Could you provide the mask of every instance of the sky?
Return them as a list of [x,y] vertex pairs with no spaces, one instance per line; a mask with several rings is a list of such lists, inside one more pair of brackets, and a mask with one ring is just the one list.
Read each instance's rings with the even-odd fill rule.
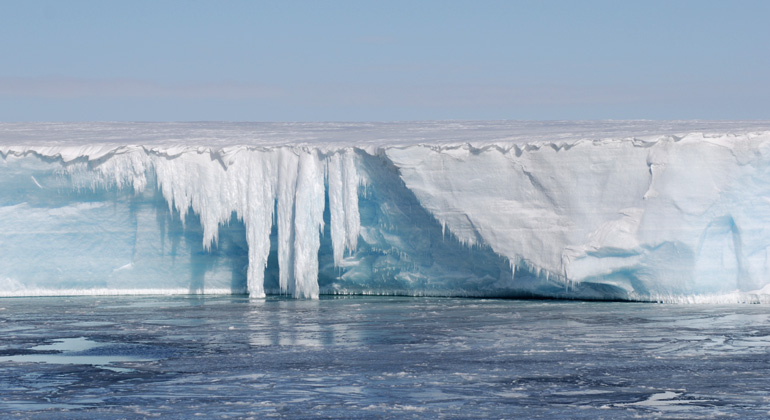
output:
[[548,1],[431,1],[234,1],[111,0],[81,1],[0,0],[0,121],[374,121],[471,119],[476,120],[650,119],[770,119],[770,1],[673,1]]

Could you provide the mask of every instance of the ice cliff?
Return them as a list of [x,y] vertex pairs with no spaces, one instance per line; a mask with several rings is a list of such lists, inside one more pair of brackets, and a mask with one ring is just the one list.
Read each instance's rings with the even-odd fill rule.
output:
[[609,122],[436,122],[352,124],[199,123],[0,123],[0,296],[147,293],[248,293],[255,298],[278,292],[300,298],[350,293],[474,296],[519,296],[668,301],[770,301],[770,122]]

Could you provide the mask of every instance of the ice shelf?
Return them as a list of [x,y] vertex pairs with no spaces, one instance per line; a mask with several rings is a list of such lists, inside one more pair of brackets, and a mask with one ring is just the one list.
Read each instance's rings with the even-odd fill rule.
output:
[[387,294],[510,297],[521,296],[687,302],[770,302],[770,121],[622,121],[582,122],[446,121],[397,123],[0,123],[0,296],[169,293],[247,293],[256,298],[283,293],[299,298],[316,298],[321,294]]

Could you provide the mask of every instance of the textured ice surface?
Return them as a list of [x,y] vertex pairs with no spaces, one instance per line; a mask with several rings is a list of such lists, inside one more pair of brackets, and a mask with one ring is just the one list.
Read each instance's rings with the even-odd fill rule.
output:
[[0,295],[183,293],[227,293],[247,291],[254,298],[277,292],[310,299],[329,293],[555,297],[684,301],[770,301],[770,122],[442,122],[350,124],[166,123],[0,123]]

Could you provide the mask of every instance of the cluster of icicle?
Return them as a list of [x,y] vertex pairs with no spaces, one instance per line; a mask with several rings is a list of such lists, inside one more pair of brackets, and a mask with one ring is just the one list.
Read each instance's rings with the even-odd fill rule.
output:
[[315,149],[283,147],[262,150],[241,148],[218,152],[186,151],[177,156],[137,149],[115,154],[96,166],[99,182],[113,183],[122,188],[131,187],[139,193],[147,187],[149,173],[155,173],[157,185],[172,210],[176,209],[183,221],[189,209],[199,215],[203,230],[203,244],[206,249],[217,244],[219,226],[228,223],[233,213],[245,224],[249,263],[247,277],[250,297],[264,297],[264,275],[270,247],[270,236],[273,223],[277,223],[280,290],[297,298],[317,298],[319,293],[318,278],[318,255],[321,233],[324,227],[325,185],[328,185],[331,236],[335,264],[340,265],[346,251],[355,251],[360,229],[358,205],[358,188],[361,181],[355,165],[355,151],[350,148],[325,153]]

